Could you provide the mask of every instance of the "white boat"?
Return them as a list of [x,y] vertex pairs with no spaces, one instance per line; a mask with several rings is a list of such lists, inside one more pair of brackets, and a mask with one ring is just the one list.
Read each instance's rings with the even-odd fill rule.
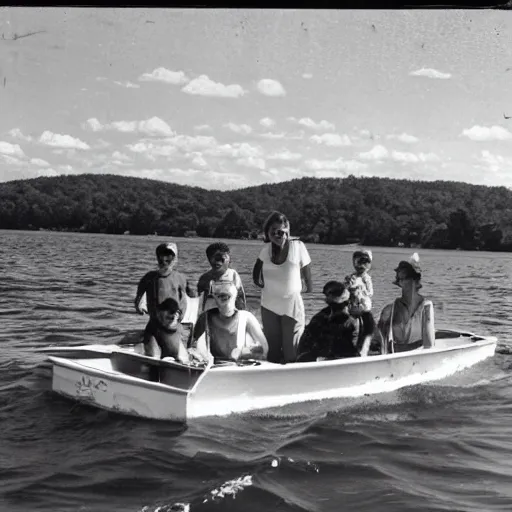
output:
[[419,349],[408,352],[305,363],[291,363],[283,365],[266,362],[251,362],[241,365],[235,363],[215,365],[206,369],[194,368],[174,362],[154,359],[117,346],[55,347],[55,352],[65,357],[49,356],[53,368],[52,387],[55,392],[70,398],[112,411],[154,419],[185,422],[196,417],[226,415],[282,406],[288,404],[341,397],[350,397],[387,392],[408,386],[441,379],[460,371],[494,355],[497,342],[496,337],[478,336],[469,332],[438,330],[434,349]]

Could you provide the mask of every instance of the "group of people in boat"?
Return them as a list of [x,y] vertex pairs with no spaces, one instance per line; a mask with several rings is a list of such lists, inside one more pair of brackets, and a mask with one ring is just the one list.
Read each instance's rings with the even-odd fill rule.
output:
[[[361,248],[353,253],[353,272],[341,280],[330,280],[322,287],[326,306],[313,316],[306,326],[302,294],[312,292],[311,259],[305,244],[290,235],[290,223],[284,214],[274,211],[263,224],[264,244],[255,263],[252,275],[254,284],[261,289],[261,325],[255,316],[247,310],[246,296],[240,275],[231,266],[230,248],[224,242],[217,242],[207,246],[206,255],[211,268],[199,278],[197,285],[176,269],[178,261],[178,249],[175,243],[160,244],[156,249],[158,270],[148,272],[139,282],[135,302],[137,313],[150,315],[143,337],[145,355],[161,358],[171,357],[185,364],[204,362],[212,358],[226,360],[260,359],[276,363],[305,362],[363,356],[373,353],[400,352],[435,345],[433,303],[421,296],[421,269],[416,252],[409,261],[400,261],[395,271],[395,285],[401,288],[401,295],[382,310],[378,322],[374,321],[372,310],[373,286],[371,276],[372,252]],[[190,297],[202,296],[199,316],[192,331],[192,340],[182,321]]]

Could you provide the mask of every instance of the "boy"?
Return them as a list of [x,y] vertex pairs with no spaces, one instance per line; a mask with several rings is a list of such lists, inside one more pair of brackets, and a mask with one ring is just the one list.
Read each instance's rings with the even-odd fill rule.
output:
[[183,334],[183,328],[179,321],[180,316],[182,313],[176,300],[172,298],[168,298],[156,306],[156,313],[154,317],[150,319],[145,329],[143,341],[144,345],[145,355],[152,357],[162,358],[171,357],[184,364],[189,364],[190,361],[187,350],[182,340]]
[[359,338],[359,321],[350,315],[349,306],[350,293],[343,283],[336,281],[328,281],[323,289],[327,306],[315,315],[306,327],[299,343],[297,361],[303,362],[360,356]]
[[239,274],[233,269],[229,267],[231,260],[230,249],[226,243],[218,242],[208,246],[206,250],[206,256],[212,268],[200,277],[197,286],[197,290],[199,295],[203,293],[203,299],[202,310],[206,311],[216,306],[211,289],[213,283],[220,281],[229,281],[233,282],[237,289],[237,294],[235,306],[238,310],[246,310],[246,299],[244,289]]
[[[174,269],[177,263],[178,250],[175,243],[166,243],[159,245],[156,249],[156,255],[158,263],[158,270],[148,272],[139,282],[135,299],[135,309],[140,314],[148,313],[150,317],[148,325],[157,317],[157,306],[169,298],[173,298],[178,303],[179,319],[180,323],[187,308],[187,295],[193,297],[197,296],[186,277],[182,274]],[[142,303],[142,299],[145,294],[147,305],[144,307]]]
[[348,288],[350,292],[349,310],[351,315],[362,320],[362,337],[366,338],[372,335],[375,329],[375,322],[371,312],[372,304],[371,298],[373,295],[373,286],[371,277],[369,273],[372,261],[372,252],[369,250],[358,250],[353,253],[353,264],[355,272],[345,278],[345,284]]

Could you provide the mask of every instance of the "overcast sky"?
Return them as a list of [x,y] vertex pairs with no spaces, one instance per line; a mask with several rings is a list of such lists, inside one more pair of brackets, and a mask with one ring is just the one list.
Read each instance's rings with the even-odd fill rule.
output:
[[304,177],[383,176],[397,178],[462,181],[479,184],[512,186],[512,118],[512,87],[512,14],[497,10],[438,11],[246,10],[16,8],[0,8],[0,181],[64,174],[104,173],[144,177],[207,188],[227,189]]

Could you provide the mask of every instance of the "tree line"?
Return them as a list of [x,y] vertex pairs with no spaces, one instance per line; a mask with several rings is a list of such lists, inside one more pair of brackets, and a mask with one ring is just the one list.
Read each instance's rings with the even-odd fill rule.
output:
[[332,244],[360,243],[377,246],[397,246],[471,250],[512,251],[512,191],[504,187],[486,187],[457,182],[424,182],[383,178],[304,178],[276,184],[267,184],[231,191],[217,191],[139,178],[92,174],[87,175],[48,177],[0,183],[0,229],[40,229],[119,234],[125,233],[226,238],[258,238],[263,222],[270,211],[276,209],[286,214],[290,220],[293,234],[309,242]]

